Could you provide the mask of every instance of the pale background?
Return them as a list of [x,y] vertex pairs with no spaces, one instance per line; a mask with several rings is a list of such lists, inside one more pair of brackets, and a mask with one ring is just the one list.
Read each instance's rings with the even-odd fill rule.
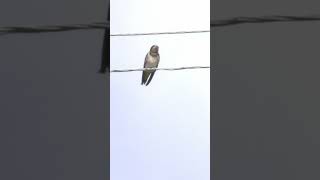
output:
[[[111,145],[111,165],[111,180],[180,180],[209,180],[210,174],[210,75],[209,69],[170,71],[157,71],[148,87],[140,85],[142,72],[112,73],[110,79],[111,93],[110,98],[111,114]],[[190,1],[179,0],[175,1],[136,0],[134,1],[123,0],[119,1],[111,1],[111,34],[126,33],[136,33],[197,30],[209,30],[210,12],[210,0]],[[145,56],[153,44],[157,44],[160,48],[160,62],[159,67],[210,66],[210,33],[192,34],[122,37],[111,37],[111,69],[142,68]]]

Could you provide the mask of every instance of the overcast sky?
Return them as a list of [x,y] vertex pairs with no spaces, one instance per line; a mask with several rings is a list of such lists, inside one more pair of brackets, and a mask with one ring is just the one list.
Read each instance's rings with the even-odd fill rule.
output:
[[[111,73],[111,180],[209,180],[210,172],[210,87],[210,74],[209,69],[198,69],[194,70],[170,71],[157,71],[148,87],[140,85],[142,72]],[[111,34],[126,33],[136,33],[197,30],[209,30],[210,26],[210,0],[189,1],[183,0],[111,0]],[[111,69],[139,68],[143,67],[144,59],[151,46],[155,44],[159,45],[160,61],[159,67],[206,66],[210,65],[210,33],[167,35],[149,36],[111,37]]]

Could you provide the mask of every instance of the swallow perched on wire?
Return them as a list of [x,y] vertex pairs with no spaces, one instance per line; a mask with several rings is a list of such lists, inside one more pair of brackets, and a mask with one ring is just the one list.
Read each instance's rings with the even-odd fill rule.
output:
[[[157,68],[160,60],[159,49],[160,48],[156,45],[153,45],[150,49],[150,50],[147,54],[145,58],[144,64],[144,68]],[[154,75],[156,70],[144,70],[142,74],[142,80],[141,85],[145,85],[144,84],[147,86],[151,81]]]

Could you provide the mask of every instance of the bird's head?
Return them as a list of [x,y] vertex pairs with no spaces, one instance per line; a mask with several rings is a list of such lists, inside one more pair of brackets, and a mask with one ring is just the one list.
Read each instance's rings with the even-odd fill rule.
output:
[[153,45],[150,50],[150,52],[154,53],[158,53],[159,49],[160,48],[156,45]]

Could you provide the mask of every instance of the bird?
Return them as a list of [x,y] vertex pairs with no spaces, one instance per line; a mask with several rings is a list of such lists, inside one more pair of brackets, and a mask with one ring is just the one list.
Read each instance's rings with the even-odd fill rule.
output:
[[[157,68],[160,61],[159,48],[157,45],[153,45],[150,49],[145,58],[144,64],[144,68]],[[148,86],[148,85],[151,81],[154,75],[156,70],[144,70],[142,74],[142,78],[141,85],[143,85]]]

